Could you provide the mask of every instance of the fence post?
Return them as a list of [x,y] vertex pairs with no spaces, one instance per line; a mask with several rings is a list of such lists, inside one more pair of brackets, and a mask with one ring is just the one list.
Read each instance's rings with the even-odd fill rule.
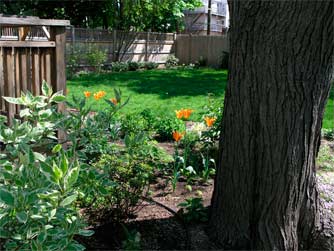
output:
[[148,49],[149,45],[148,45],[150,37],[149,34],[151,32],[147,32],[146,34],[145,49],[145,59],[144,59],[146,63],[148,60]]
[[[66,95],[66,83],[65,60],[65,56],[66,36],[66,32],[65,27],[58,26],[60,27],[51,27],[51,31],[50,33],[56,45],[53,61],[54,66],[51,73],[51,84],[54,90],[62,90]],[[58,134],[58,139],[61,143],[66,137],[65,132],[59,129]],[[58,111],[62,113],[65,109],[65,105],[62,103],[58,105]]]
[[117,36],[117,32],[114,28],[113,30],[112,33],[113,31],[112,46],[112,60],[113,62],[116,61],[116,46]]

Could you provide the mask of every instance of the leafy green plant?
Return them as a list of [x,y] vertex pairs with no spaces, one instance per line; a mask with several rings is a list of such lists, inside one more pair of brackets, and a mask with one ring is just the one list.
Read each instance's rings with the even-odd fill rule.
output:
[[153,126],[155,130],[158,135],[159,140],[163,141],[168,140],[172,140],[172,132],[177,131],[185,131],[185,124],[180,120],[174,117],[166,116],[160,116],[162,117],[157,117],[155,122]]
[[325,139],[330,141],[334,141],[334,129],[322,129],[322,134]]
[[131,71],[136,71],[140,68],[140,64],[137,62],[128,62],[128,70]]
[[124,225],[122,225],[125,233],[126,235],[126,241],[125,239],[122,243],[122,246],[124,250],[132,250],[132,251],[136,250],[140,250],[141,248],[140,244],[141,238],[141,236],[139,232],[135,230],[133,230],[129,231]]
[[145,62],[144,65],[145,69],[150,70],[158,68],[159,64],[154,62]]
[[112,62],[112,68],[111,68],[113,72],[123,72],[128,71],[129,67],[129,64],[126,62]]
[[324,170],[330,171],[334,171],[334,156],[332,152],[331,151],[330,146],[326,145],[322,145],[321,144],[316,163],[319,167]]
[[167,69],[175,68],[177,67],[179,63],[179,59],[173,55],[169,55],[167,58],[165,65]]
[[55,132],[59,125],[57,121],[61,115],[56,112],[56,104],[65,100],[61,92],[53,93],[52,88],[43,81],[41,96],[33,96],[29,91],[18,98],[4,97],[9,102],[26,106],[21,111],[20,115],[23,121],[14,120],[12,127],[6,127],[5,118],[1,117],[0,122],[0,141],[4,143],[4,147],[0,153],[0,238],[5,239],[4,247],[8,250],[82,250],[85,248],[74,240],[75,235],[91,236],[93,232],[84,229],[85,225],[81,219],[74,204],[77,197],[76,183],[80,172],[80,165],[75,156],[69,152],[65,152],[60,145],[56,144],[57,140]]
[[206,222],[208,219],[208,213],[206,208],[204,207],[202,198],[200,197],[195,197],[193,198],[188,198],[183,202],[179,204],[178,203],[178,207],[181,207],[181,216],[182,214],[184,220],[189,223],[192,222]]
[[89,48],[89,51],[86,56],[88,62],[91,66],[95,67],[96,70],[99,74],[101,71],[101,69],[103,65],[106,61],[107,60],[107,56],[106,51],[98,49],[100,48],[93,46]]

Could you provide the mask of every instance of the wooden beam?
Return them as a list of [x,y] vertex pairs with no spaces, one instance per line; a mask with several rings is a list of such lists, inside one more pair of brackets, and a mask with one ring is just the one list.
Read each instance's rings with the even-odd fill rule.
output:
[[13,26],[70,26],[70,22],[69,20],[49,19],[41,19],[33,17],[8,17],[0,16],[0,25]]
[[48,40],[50,40],[51,37],[49,32],[46,27],[47,26],[42,26],[42,29]]
[[56,46],[55,42],[45,41],[46,42],[36,41],[0,41],[0,47],[54,47]]
[[30,31],[30,27],[26,27],[26,26],[24,27],[20,27],[19,30],[19,41],[25,41],[25,40],[27,36],[29,31]]

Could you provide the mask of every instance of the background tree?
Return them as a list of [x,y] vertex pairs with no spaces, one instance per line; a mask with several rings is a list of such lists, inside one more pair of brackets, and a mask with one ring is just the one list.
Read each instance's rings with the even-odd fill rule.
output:
[[188,9],[192,9],[198,7],[202,4],[200,0],[106,0],[87,0],[83,1],[71,0],[64,1],[48,0],[4,0],[0,2],[0,12],[5,14],[18,15],[27,15],[38,16],[42,18],[52,18],[69,19],[74,26],[79,27],[101,27],[122,30],[151,31],[171,32],[176,31],[178,27],[182,27],[183,21],[183,10]]
[[[316,172],[315,161],[321,137],[321,127],[325,104],[329,94],[330,82],[333,77],[334,17],[333,1],[229,1],[231,17],[230,44],[231,44],[229,80],[225,98],[220,158],[212,203],[212,213],[210,223],[213,237],[226,248],[238,249],[292,250],[315,248],[316,242],[320,243],[323,249],[334,249],[333,226],[329,220],[323,222],[316,184]],[[319,241],[323,231],[328,231],[326,242]]]

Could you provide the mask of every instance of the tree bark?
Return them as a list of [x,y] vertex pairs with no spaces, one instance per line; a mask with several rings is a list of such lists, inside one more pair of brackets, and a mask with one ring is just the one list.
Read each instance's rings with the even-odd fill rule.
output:
[[229,79],[225,97],[222,136],[220,143],[220,158],[212,201],[212,207],[210,223],[213,238],[217,240],[227,249],[247,249],[294,250],[311,248],[316,243],[323,226],[320,219],[320,208],[316,182],[315,160],[321,136],[321,127],[323,115],[333,73],[334,28],[333,23],[334,18],[333,1],[250,1],[246,0],[234,1],[230,0],[229,4],[231,16],[230,40]]

